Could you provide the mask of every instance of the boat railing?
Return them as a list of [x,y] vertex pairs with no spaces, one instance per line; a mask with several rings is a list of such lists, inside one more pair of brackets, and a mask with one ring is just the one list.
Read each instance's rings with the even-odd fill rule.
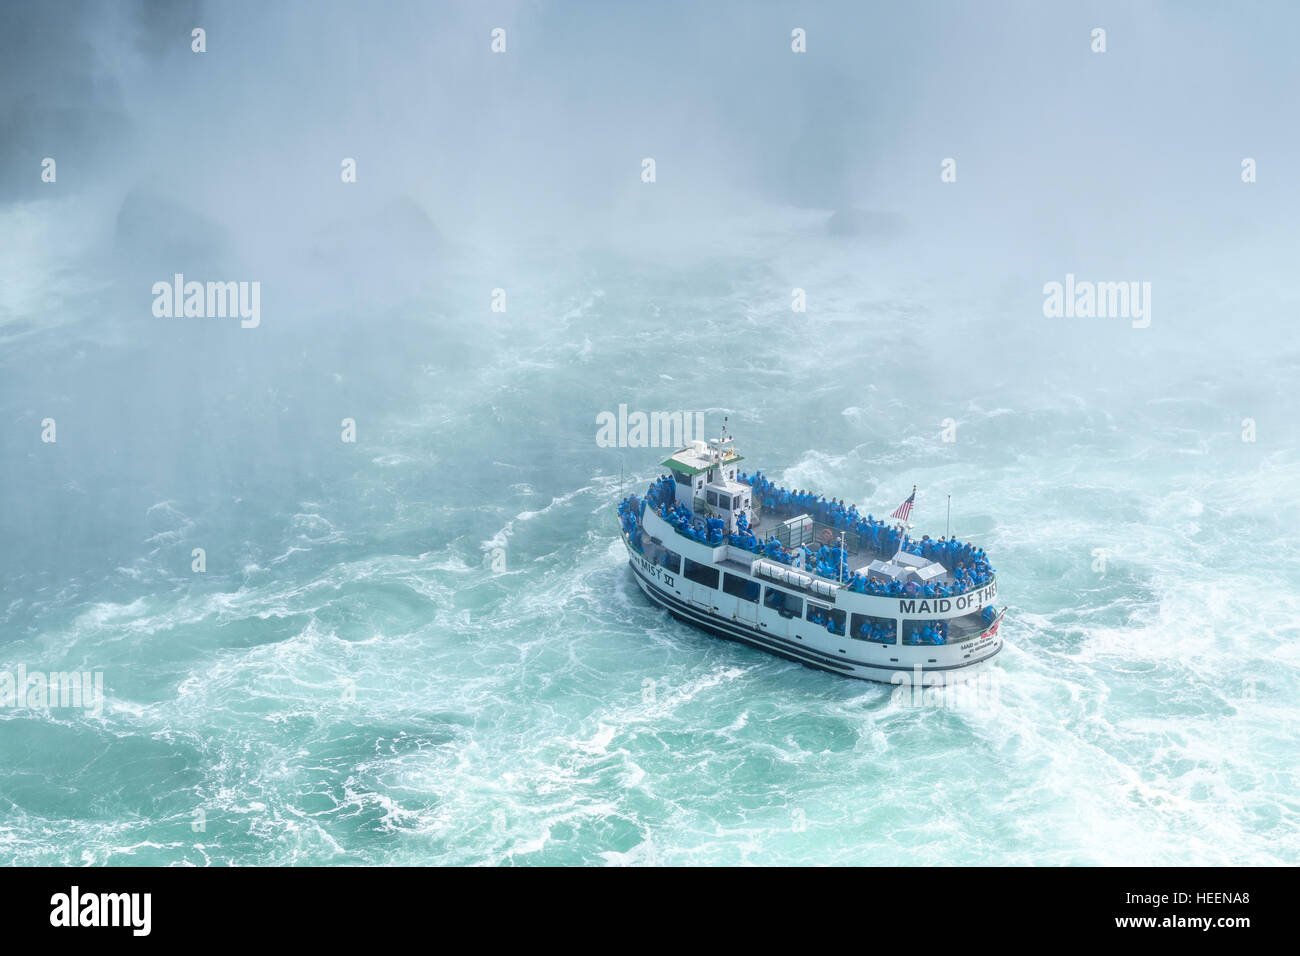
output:
[[707,503],[706,499],[702,496],[698,495],[694,498],[692,510],[693,514],[700,516],[712,517],[717,515],[717,509]]
[[[849,589],[849,582],[842,582],[833,577],[824,577],[811,568],[799,569],[776,560],[762,551],[755,552],[743,549],[749,554],[753,554],[758,559],[766,560],[776,566],[790,569],[809,576],[821,582],[825,582],[835,589]],[[976,592],[997,580],[995,576],[979,584],[970,586],[963,590],[957,591],[952,590],[953,585],[948,585],[949,593],[938,597],[955,598]],[[697,540],[670,522],[666,522],[676,534],[690,540],[705,544],[711,547],[729,546],[736,547],[735,545],[730,545],[725,536],[721,542],[714,542],[706,540],[702,542]],[[861,593],[869,597],[910,598],[926,598],[921,594],[882,594],[870,591],[856,591],[852,593]],[[877,549],[876,549],[868,551],[883,560],[893,556]],[[703,519],[697,514],[694,519],[694,524],[703,531],[704,528]],[[844,532],[847,546],[847,538],[851,532]],[[823,525],[822,527],[829,528],[830,526]],[[850,571],[858,569],[849,568]],[[817,541],[813,543],[820,545]],[[835,543],[839,543],[837,538]]]
[[816,524],[810,516],[804,514],[782,520],[773,528],[771,533],[786,550],[792,550],[801,545],[812,545],[816,539]]

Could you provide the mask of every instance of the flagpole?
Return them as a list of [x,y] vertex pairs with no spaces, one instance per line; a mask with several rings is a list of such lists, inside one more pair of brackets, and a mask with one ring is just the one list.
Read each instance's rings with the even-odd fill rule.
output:
[[899,545],[894,556],[896,558],[898,554],[904,553],[904,545],[908,536],[907,532],[910,530],[911,526],[907,519],[910,517],[911,506],[914,506],[917,487],[914,483],[913,491],[909,497],[891,516],[897,518],[898,516],[897,512],[907,505],[907,516],[900,518],[900,534]]
[[[913,502],[912,507],[915,507],[915,499],[917,487],[914,483],[913,491],[909,499]],[[905,519],[904,524],[908,533],[912,528],[911,523]],[[905,533],[904,538],[910,538],[910,534]],[[911,509],[908,510],[908,517],[910,520],[910,515]]]
[[[917,489],[917,486],[914,484],[912,495],[913,503],[913,508],[915,505],[915,497]],[[909,524],[908,531],[912,530],[912,526]],[[909,519],[910,517],[910,510],[909,512]],[[910,539],[910,533],[909,536]]]
[[947,514],[945,532],[945,538],[949,537],[950,526],[951,504],[951,494],[949,493],[947,497]]

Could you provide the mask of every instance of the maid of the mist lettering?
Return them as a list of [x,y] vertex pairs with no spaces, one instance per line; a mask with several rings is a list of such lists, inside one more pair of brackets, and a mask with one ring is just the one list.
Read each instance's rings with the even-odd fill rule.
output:
[[997,596],[996,582],[992,582],[976,590],[951,598],[907,598],[899,599],[899,613],[903,615],[924,615],[977,609],[990,602]]
[[183,274],[176,273],[171,282],[161,281],[154,283],[151,291],[154,296],[153,313],[156,317],[226,318],[239,317],[242,328],[256,328],[260,323],[260,281],[241,281],[209,282],[185,281]]

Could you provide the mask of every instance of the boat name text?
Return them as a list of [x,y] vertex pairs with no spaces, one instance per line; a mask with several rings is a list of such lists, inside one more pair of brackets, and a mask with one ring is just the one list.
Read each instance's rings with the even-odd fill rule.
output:
[[959,611],[981,607],[994,599],[997,593],[996,580],[978,590],[952,598],[920,599],[899,599],[899,614],[940,614],[955,610]]

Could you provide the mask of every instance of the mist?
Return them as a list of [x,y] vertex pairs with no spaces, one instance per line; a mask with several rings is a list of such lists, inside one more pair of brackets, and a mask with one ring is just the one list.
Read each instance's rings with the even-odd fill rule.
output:
[[[343,417],[380,420],[486,388],[483,368],[512,346],[525,351],[566,330],[543,289],[557,271],[596,287],[602,262],[642,268],[651,283],[708,268],[722,297],[732,288],[728,260],[759,250],[776,309],[794,286],[809,289],[808,335],[893,353],[898,377],[957,397],[963,387],[935,370],[956,360],[1000,381],[1083,392],[1145,375],[1153,359],[1176,366],[1175,387],[1198,391],[1212,370],[1238,375],[1244,406],[1276,399],[1249,369],[1262,344],[1296,368],[1287,311],[1256,307],[1262,293],[1293,305],[1295,191],[1287,186],[1298,133],[1288,117],[1300,69],[1285,47],[1297,15],[1278,5],[1230,13],[1211,6],[1104,4],[1062,11],[1035,4],[800,5],[670,4],[639,11],[598,4],[388,4],[378,16],[348,4],[9,4],[0,31],[4,382],[7,570],[55,568],[48,550],[82,546],[177,486],[226,502],[264,484],[312,485],[333,467],[332,437]],[[1155,319],[1144,335],[1121,321],[1049,322],[1041,316],[1042,286],[1065,277],[1152,281]],[[259,280],[265,319],[255,331],[221,320],[156,319],[149,287],[178,273],[195,280]],[[874,300],[913,302],[911,321],[867,324],[843,286],[849,276]],[[627,316],[689,349],[697,324],[682,314]],[[60,423],[59,455],[40,457],[31,444],[47,414]],[[492,288],[507,288],[512,306],[503,316],[487,311]],[[1258,161],[1259,181],[1244,185],[1239,174],[1243,156]],[[616,407],[619,384],[606,382],[595,408]],[[726,392],[695,400],[739,407],[745,396]],[[646,356],[652,366],[695,361],[687,354]],[[791,53],[792,28],[806,30],[807,54]],[[98,501],[89,474],[123,498]],[[1089,48],[1094,26],[1107,29],[1105,53]],[[941,183],[941,161],[955,158],[957,182]],[[57,182],[40,180],[44,157],[57,160]],[[206,30],[206,52],[191,51],[191,28]],[[551,437],[563,443],[588,427],[584,420]],[[641,181],[644,157],[656,162],[656,182]],[[506,53],[490,48],[496,27],[506,30]],[[344,160],[356,161],[356,182],[340,180]]]
[[[1285,3],[788,3],[83,3],[0,6],[0,648],[25,666],[104,673],[104,713],[80,723],[19,715],[0,723],[6,799],[0,850],[23,862],[637,862],[658,851],[671,862],[1296,862],[1294,724],[1300,453],[1292,408],[1300,359],[1295,333],[1299,62],[1292,49],[1300,12]],[[871,694],[691,633],[640,599],[619,543],[616,503],[658,475],[664,449],[598,445],[597,420],[621,407],[726,420],[750,468],[885,515],[917,485],[916,521],[990,549],[1007,611],[1007,698],[988,712],[935,727]],[[782,842],[785,808],[907,807],[906,823],[873,814],[811,825],[801,842]],[[258,318],[185,312],[191,281],[200,312],[230,288],[257,292]],[[1140,314],[1093,314],[1107,285],[1144,290]],[[910,814],[948,794],[939,842]],[[1051,284],[1090,290],[1064,314],[1050,313]],[[213,831],[195,848],[193,807],[213,813]],[[1266,678],[1248,708],[1236,690],[1262,673]]]

